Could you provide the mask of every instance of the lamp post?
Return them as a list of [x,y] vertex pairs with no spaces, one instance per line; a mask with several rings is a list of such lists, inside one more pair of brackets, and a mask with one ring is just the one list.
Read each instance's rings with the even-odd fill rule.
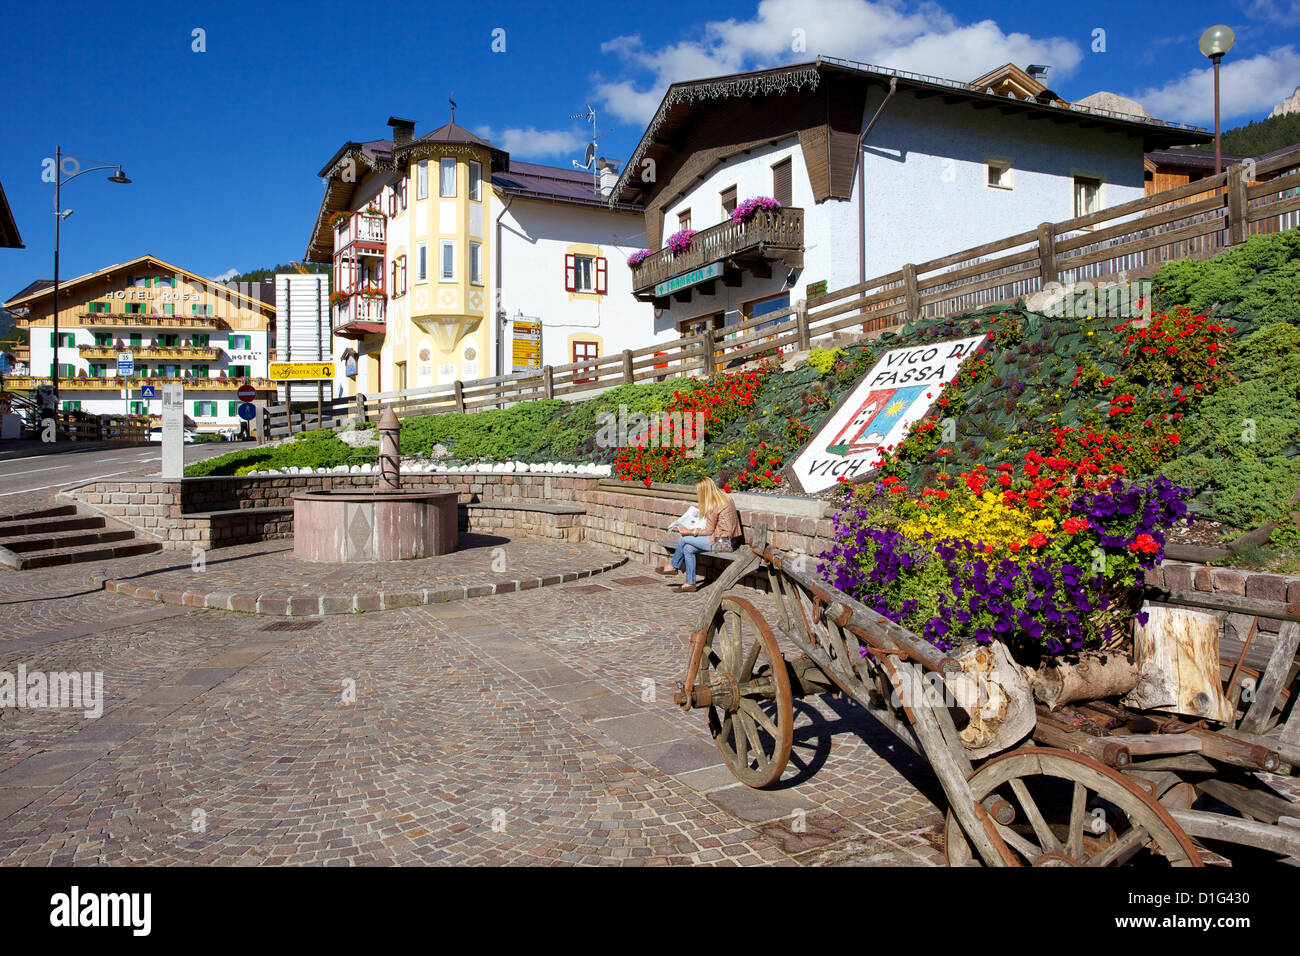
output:
[[1198,45],[1201,53],[1213,61],[1214,88],[1215,152],[1215,169],[1216,175],[1222,172],[1220,128],[1220,97],[1219,74],[1220,62],[1223,57],[1233,47],[1235,36],[1232,29],[1224,25],[1216,25],[1207,29],[1200,38]]
[[92,166],[82,169],[79,158],[71,156],[67,157],[76,163],[76,171],[64,178],[62,147],[56,147],[55,179],[56,191],[55,201],[56,233],[54,252],[53,320],[53,353],[52,386],[57,408],[59,388],[59,365],[58,360],[59,338],[59,263],[61,236],[61,223],[73,211],[61,209],[61,191],[62,185],[88,172],[106,169],[114,169],[115,173],[107,178],[110,183],[128,184],[132,181],[123,175],[121,165],[108,163]]

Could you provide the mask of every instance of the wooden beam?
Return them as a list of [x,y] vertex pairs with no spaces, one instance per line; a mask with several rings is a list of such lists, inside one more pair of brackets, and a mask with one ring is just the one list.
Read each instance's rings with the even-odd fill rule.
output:
[[743,272],[738,268],[731,267],[724,269],[722,278],[724,287],[740,287],[743,283]]
[[689,288],[676,291],[672,294],[673,299],[679,302],[686,303],[691,302],[692,294],[691,296],[692,290]]
[[700,283],[695,287],[703,295],[713,296],[716,292],[716,280],[712,279]]

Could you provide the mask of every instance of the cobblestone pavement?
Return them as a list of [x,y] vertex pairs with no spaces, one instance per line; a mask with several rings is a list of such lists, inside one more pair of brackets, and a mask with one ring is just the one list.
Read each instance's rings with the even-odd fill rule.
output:
[[442,602],[549,586],[608,571],[626,562],[624,557],[602,548],[556,540],[469,533],[460,535],[460,549],[448,555],[379,565],[369,564],[329,565],[294,558],[292,541],[270,541],[219,549],[212,552],[160,552],[111,566],[107,590],[144,600],[261,614],[292,615],[345,614]]
[[[677,596],[643,566],[632,564],[570,584],[362,615],[278,618],[135,601],[85,584],[95,567],[3,573],[0,617],[0,670],[103,672],[103,715],[95,719],[75,710],[0,710],[0,864],[258,863],[325,864],[421,863],[472,864],[935,864],[940,818],[930,771],[854,706],[829,698],[799,704],[793,786],[761,793],[738,785],[722,766],[700,713],[680,714],[669,700],[684,667],[688,634],[707,593]],[[140,559],[112,562],[113,573]]]

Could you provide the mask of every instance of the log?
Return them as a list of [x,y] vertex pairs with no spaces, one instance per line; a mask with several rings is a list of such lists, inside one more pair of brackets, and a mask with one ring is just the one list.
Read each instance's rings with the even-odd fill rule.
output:
[[951,656],[961,668],[958,673],[945,677],[945,683],[958,704],[969,716],[969,722],[959,733],[962,744],[973,758],[984,757],[1012,747],[1033,732],[1037,718],[1032,691],[1023,669],[1015,663],[1005,645],[996,641],[988,645],[972,645]]
[[1065,750],[1091,757],[1109,766],[1122,769],[1132,764],[1131,754],[1122,742],[1090,734],[1065,725],[1048,713],[1040,712],[1033,732],[1035,740],[1047,746]]
[[1110,651],[1098,651],[1081,654],[1077,660],[1058,659],[1041,666],[1036,673],[1033,684],[1034,696],[1052,710],[1071,702],[1121,696],[1133,690],[1138,680],[1138,668],[1126,654]]
[[1158,710],[1229,724],[1234,719],[1234,707],[1222,692],[1218,640],[1219,632],[1218,621],[1214,615],[1182,608],[1147,607],[1148,620],[1145,626],[1134,622],[1134,655],[1139,674],[1137,685],[1122,701],[1126,705],[1145,710]]

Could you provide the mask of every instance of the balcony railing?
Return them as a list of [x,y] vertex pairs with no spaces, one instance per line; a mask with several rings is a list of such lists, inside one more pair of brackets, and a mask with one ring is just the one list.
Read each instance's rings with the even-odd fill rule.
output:
[[383,254],[383,247],[386,242],[386,220],[382,214],[355,213],[345,222],[340,223],[334,230],[334,247],[336,251],[341,251],[354,243],[358,244],[358,251],[362,254]]
[[119,345],[82,345],[78,346],[81,357],[87,359],[115,359],[119,352],[128,352],[138,358],[197,360],[216,361],[220,355],[220,350],[215,347],[189,346],[165,346]]
[[[61,390],[80,389],[119,391],[129,385],[134,391],[142,385],[154,385],[181,384],[188,390],[234,390],[247,383],[259,390],[274,390],[278,384],[270,379],[241,377],[233,378],[168,377],[149,376],[115,377],[63,377],[59,379]],[[16,376],[5,376],[5,388],[17,390],[31,390],[42,384],[52,384],[51,377]]]
[[79,314],[84,327],[109,327],[132,328],[154,327],[173,329],[187,328],[206,329],[225,329],[229,327],[224,320],[216,316],[139,314],[101,313],[84,312]]
[[776,251],[799,250],[803,248],[803,209],[791,207],[775,212],[758,211],[748,222],[736,223],[728,220],[700,231],[694,236],[691,246],[682,253],[675,253],[665,247],[631,268],[634,291],[639,294],[652,293],[656,285],[674,277],[716,262],[748,253],[756,253],[762,256],[769,250]]
[[384,297],[359,294],[353,294],[344,301],[332,305],[332,331],[336,334],[345,337],[356,337],[374,330],[358,326],[383,326],[385,322],[386,302]]

